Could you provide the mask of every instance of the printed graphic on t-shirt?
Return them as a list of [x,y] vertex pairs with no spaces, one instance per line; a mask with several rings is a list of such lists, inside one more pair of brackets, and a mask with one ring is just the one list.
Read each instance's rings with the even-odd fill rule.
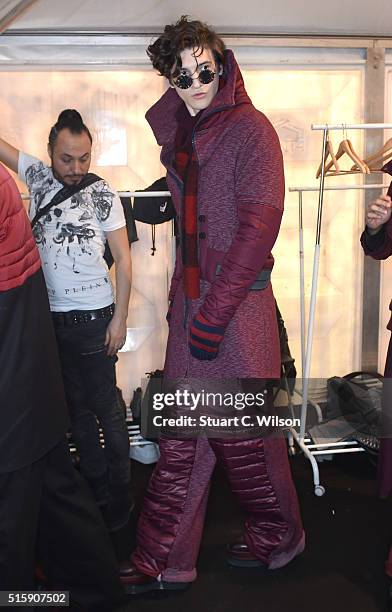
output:
[[[91,192],[81,191],[74,195],[71,199],[73,206],[70,208],[77,207],[85,211],[81,216],[79,220],[87,220],[92,218],[93,214],[91,210],[91,203],[92,202],[95,213],[99,221],[103,222],[108,219],[112,209],[114,194],[109,188],[105,181],[101,181],[91,186]],[[91,202],[89,200],[89,196],[90,196]]]
[[[55,259],[53,263],[55,270],[58,264],[57,260],[64,256],[72,258],[72,270],[75,274],[79,273],[77,262],[79,256],[85,254],[91,255],[93,246],[90,242],[97,236],[93,221],[105,222],[109,219],[115,195],[109,188],[106,182],[102,180],[78,192],[59,205],[50,210],[36,222],[33,232],[37,244],[50,248],[52,243],[60,246],[55,248]],[[53,176],[52,170],[40,162],[29,167],[26,172],[26,180],[34,195],[34,215],[44,205],[43,201],[50,192],[52,197],[62,186]]]
[[[40,254],[52,309],[57,310],[65,309],[72,299],[72,308],[96,308],[98,300],[99,305],[106,305],[112,302],[112,290],[103,256],[106,239],[105,233],[125,226],[125,218],[118,194],[102,179],[83,189],[48,210],[34,225],[33,232]],[[25,154],[21,154],[19,173],[26,183],[31,195],[30,218],[32,219],[38,211],[48,204],[63,187],[53,174],[52,168]]]
[[51,170],[49,167],[44,166],[42,162],[34,164],[27,168],[25,175],[26,184],[33,193],[33,201],[30,205],[34,207],[35,212],[39,209],[45,197],[52,192],[54,193],[59,190],[60,186],[59,182],[55,180]]
[[[45,244],[47,239],[44,226],[55,221],[58,232],[51,237],[55,244],[69,244],[75,241],[80,245],[82,252],[96,233],[88,222],[95,218],[102,222],[108,220],[113,204],[114,194],[109,188],[106,182],[102,180],[82,190],[70,197],[69,211],[77,210],[77,219],[79,223],[63,222],[64,210],[59,206],[52,209],[44,216],[38,220],[33,230],[34,235],[38,244]],[[26,172],[26,180],[34,192],[34,211],[38,212],[46,195],[53,190],[58,191],[59,183],[54,180],[51,169],[45,168],[41,162],[28,168]]]

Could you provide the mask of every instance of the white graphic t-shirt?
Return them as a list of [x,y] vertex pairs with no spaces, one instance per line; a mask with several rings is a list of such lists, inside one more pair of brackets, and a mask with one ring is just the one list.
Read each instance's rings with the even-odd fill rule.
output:
[[[113,231],[125,226],[125,217],[119,196],[103,179],[78,192],[58,205],[53,207],[37,221],[33,229],[33,233],[39,250],[47,287],[51,310],[58,312],[73,310],[92,310],[110,305],[113,301],[113,290],[103,256],[106,241],[105,232]],[[18,174],[28,187],[31,197],[29,213],[31,221],[37,212],[52,200],[56,193],[64,187],[54,176],[51,168],[38,159],[21,152],[19,156]]]

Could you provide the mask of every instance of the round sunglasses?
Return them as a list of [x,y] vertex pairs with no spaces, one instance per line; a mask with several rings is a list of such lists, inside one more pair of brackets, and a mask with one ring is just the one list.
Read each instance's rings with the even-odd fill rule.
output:
[[191,75],[185,74],[181,74],[173,80],[173,84],[177,87],[181,89],[187,89],[191,87],[194,79],[196,78],[204,85],[211,83],[214,80],[216,72],[213,71],[208,68],[203,68],[196,77],[192,77]]

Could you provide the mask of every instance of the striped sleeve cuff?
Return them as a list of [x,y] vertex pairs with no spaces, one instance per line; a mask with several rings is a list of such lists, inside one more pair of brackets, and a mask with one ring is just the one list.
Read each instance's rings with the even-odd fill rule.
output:
[[202,360],[212,360],[217,357],[220,344],[223,339],[225,328],[211,325],[208,320],[199,313],[194,318],[190,326],[189,347],[191,355],[197,359]]

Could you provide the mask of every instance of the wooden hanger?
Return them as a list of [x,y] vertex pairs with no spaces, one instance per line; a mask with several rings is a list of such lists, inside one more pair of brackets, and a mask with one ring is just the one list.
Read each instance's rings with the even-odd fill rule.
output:
[[[354,161],[355,165],[350,171],[342,171],[342,173],[346,174],[359,171],[366,174],[370,174],[370,170],[366,164],[362,161],[356,153],[351,143],[348,139],[345,139],[340,142],[336,155],[336,159],[340,159],[345,153]],[[329,172],[333,165],[333,162],[329,162],[329,163],[325,168],[325,173]],[[336,174],[335,172],[332,174]]]
[[392,156],[392,138],[389,138],[382,147],[371,156],[366,159],[364,162],[371,166],[375,165],[378,162],[382,162],[388,159]]
[[352,154],[352,160],[354,157],[357,161],[356,164],[359,169],[360,169],[362,173],[370,174],[370,169],[368,166],[366,161],[361,160],[361,158],[357,155],[351,141],[352,140],[346,139],[348,145],[351,150]]
[[[380,171],[382,166],[392,157],[392,138],[387,140],[385,144],[376,152],[365,160],[364,163],[368,165],[370,171]],[[352,168],[353,170],[357,168],[356,163]]]
[[385,155],[384,157],[377,161],[371,162],[370,167],[371,172],[382,171],[382,168],[386,162],[387,163],[392,157],[392,150],[390,153]]
[[[328,156],[331,156],[330,167],[335,166],[336,173],[337,172],[341,171],[340,170],[333,148],[331,141],[330,141],[328,135],[325,146],[324,164],[326,164]],[[316,174],[316,178],[319,178],[321,174],[322,168],[322,161],[321,161],[318,169]]]

